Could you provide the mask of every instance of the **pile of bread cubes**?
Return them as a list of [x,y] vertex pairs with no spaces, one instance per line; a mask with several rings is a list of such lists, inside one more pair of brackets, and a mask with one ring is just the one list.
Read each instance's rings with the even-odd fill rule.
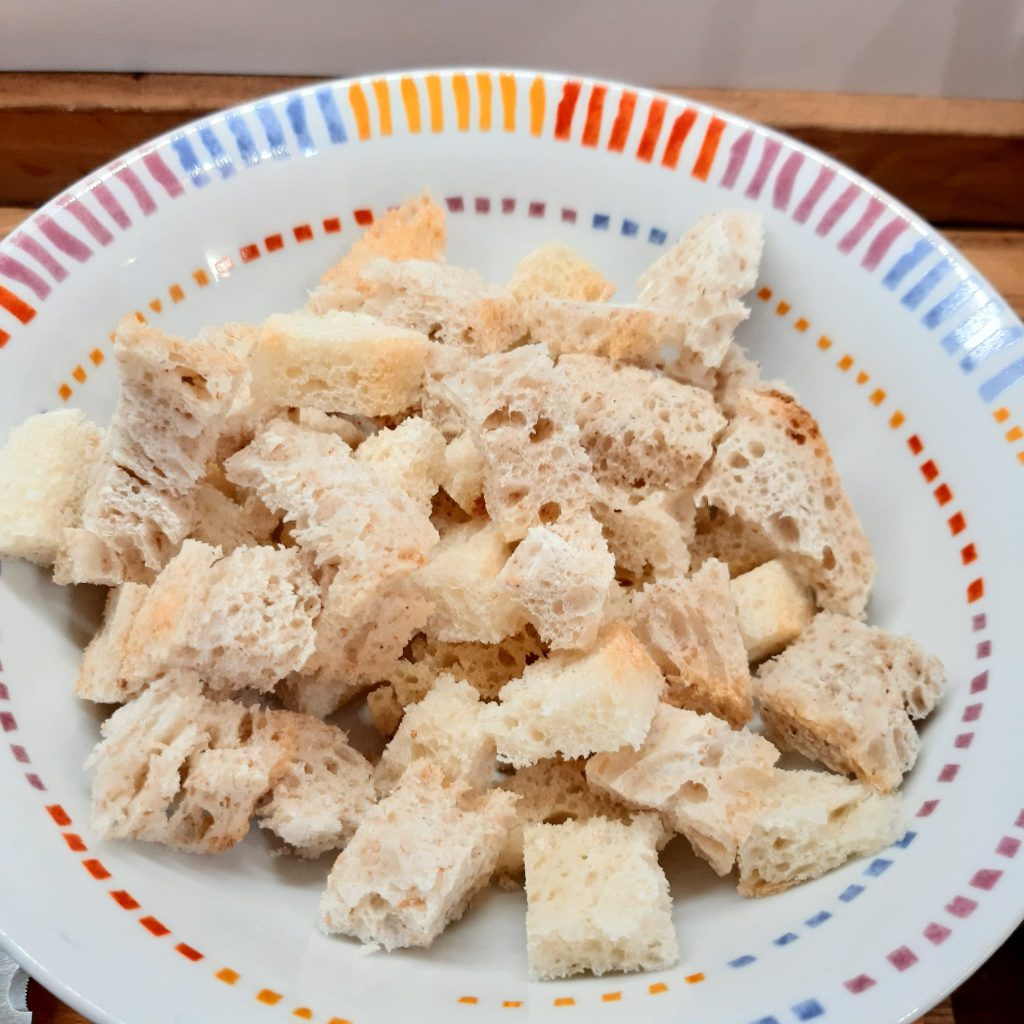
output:
[[[680,956],[660,850],[678,832],[719,876],[736,872],[742,896],[774,894],[893,841],[902,833],[898,787],[919,753],[915,725],[939,700],[944,670],[914,642],[863,622],[875,567],[867,540],[814,419],[782,384],[768,381],[732,338],[759,270],[764,228],[753,213],[708,214],[640,276],[635,303],[612,303],[613,284],[571,248],[553,242],[524,257],[504,286],[445,261],[445,214],[426,193],[386,213],[324,275],[302,311],[213,327],[186,341],[130,316],[115,333],[121,397],[105,430],[72,408],[34,416],[13,432],[0,456],[0,554],[51,566],[57,583],[110,586],[104,621],[81,662],[76,695],[113,708],[91,757],[94,832],[210,855],[239,843],[256,820],[276,854],[335,855],[320,908],[321,928],[385,948],[428,946],[490,884],[525,884],[529,971],[535,979],[670,967]],[[358,700],[388,743],[373,762],[353,747],[332,716]],[[797,752],[827,768],[779,769],[780,751]],[[758,705],[764,733],[749,729]]]

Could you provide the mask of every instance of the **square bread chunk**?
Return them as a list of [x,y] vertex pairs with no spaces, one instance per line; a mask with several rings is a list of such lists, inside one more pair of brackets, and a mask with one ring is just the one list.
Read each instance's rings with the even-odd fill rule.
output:
[[387,484],[399,488],[413,500],[425,515],[430,516],[432,500],[439,489],[445,473],[445,456],[446,446],[444,438],[434,427],[419,417],[409,417],[392,429],[385,428],[367,438],[358,447],[355,454],[356,461],[366,464]]
[[483,457],[468,433],[460,433],[447,444],[444,458],[445,464],[441,483],[447,494],[469,515],[479,515],[486,510],[483,497],[485,465]]
[[814,585],[818,602],[826,610],[862,618],[876,569],[869,542],[835,468],[826,443],[814,418],[789,396],[780,393],[742,391],[737,412],[720,441],[699,498],[756,527]]
[[665,699],[668,703],[700,712],[715,714],[737,728],[750,720],[753,714],[752,687],[746,651],[740,631],[726,566],[710,558],[689,578],[675,577],[646,585],[633,599],[633,619],[639,636],[666,677],[668,688]]
[[852,857],[869,855],[897,840],[904,831],[902,802],[898,794],[883,796],[862,783],[817,771],[785,771],[776,769],[762,808],[755,815],[753,827],[739,849],[739,892],[745,896],[761,896],[776,893],[838,867]]
[[428,763],[415,765],[404,775],[397,789],[368,812],[355,834],[339,856],[329,876],[320,909],[322,927],[327,933],[343,934],[390,949],[429,945],[450,923],[461,917],[473,895],[487,885],[515,818],[515,796],[495,789],[481,797],[467,797],[460,786],[447,785],[440,769]]
[[898,636],[840,615],[820,613],[794,644],[759,670],[759,695],[766,732],[782,749],[795,750],[837,772],[856,776],[885,794],[900,785],[903,775],[913,767],[921,744],[912,720],[925,718],[939,701],[944,683],[943,665],[908,637]]
[[814,617],[815,608],[812,590],[781,560],[775,559],[734,578],[729,586],[736,605],[739,630],[751,663],[778,653],[799,636]]
[[638,808],[660,811],[672,827],[689,839],[696,853],[708,861],[717,873],[724,876],[732,869],[741,843],[745,840],[773,777],[773,766],[780,753],[765,739],[744,729],[736,732],[718,718],[659,704],[646,739],[638,750],[625,749],[592,757],[587,764],[587,778],[592,787]]
[[569,246],[559,242],[550,242],[526,255],[516,266],[507,284],[508,289],[521,303],[535,298],[548,297],[593,302],[603,302],[610,298],[616,288],[595,267]]
[[501,760],[520,768],[555,755],[571,758],[627,746],[637,748],[643,743],[665,685],[659,670],[627,627],[617,624],[610,627],[589,653],[558,653],[527,666],[521,677],[510,682],[500,692],[500,703],[486,708]]
[[144,603],[150,588],[141,584],[126,583],[109,591],[100,628],[86,647],[75,686],[75,692],[78,697],[100,703],[123,703],[142,688],[144,680],[130,678],[130,666],[127,656],[128,640],[136,618]]
[[536,980],[561,978],[587,971],[597,976],[612,971],[658,970],[673,966],[679,959],[668,882],[658,862],[656,846],[661,824],[654,815],[640,817],[630,825],[600,817],[554,825],[534,823],[523,830],[527,901],[526,925],[530,976]]
[[448,674],[440,676],[424,699],[408,709],[394,737],[385,749],[374,771],[374,782],[380,795],[385,796],[394,790],[406,769],[415,762],[428,761],[441,769],[447,781],[463,784],[468,791],[481,791],[489,786],[495,767],[495,743],[486,726],[484,706],[474,688]]

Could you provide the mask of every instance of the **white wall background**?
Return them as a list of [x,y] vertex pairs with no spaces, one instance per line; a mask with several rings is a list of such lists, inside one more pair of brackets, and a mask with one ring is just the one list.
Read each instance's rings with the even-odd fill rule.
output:
[[338,75],[406,67],[463,64],[505,64],[586,73],[649,84],[898,93],[1024,99],[1024,0],[479,0],[133,0],[0,0],[0,69],[9,70],[201,71]]

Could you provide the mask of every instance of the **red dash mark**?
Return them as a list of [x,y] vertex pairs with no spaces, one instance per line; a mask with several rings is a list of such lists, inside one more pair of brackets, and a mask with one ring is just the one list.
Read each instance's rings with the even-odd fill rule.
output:
[[952,935],[951,929],[935,922],[930,922],[923,931],[924,938],[935,945],[939,945]]
[[99,880],[104,880],[111,877],[110,873],[100,861],[96,859],[87,859],[82,862],[83,866],[94,879]]
[[73,822],[64,809],[59,805],[50,805],[45,808],[55,823],[62,828],[70,826]]
[[587,113],[582,138],[582,145],[590,147],[596,147],[599,140],[602,123],[604,102],[608,88],[603,85],[595,84],[592,89],[589,100]]
[[34,318],[36,311],[32,306],[4,287],[0,285],[0,307],[4,308],[23,324],[27,324]]
[[239,253],[244,264],[260,258],[261,254],[257,245],[253,244],[242,246]]
[[949,518],[948,523],[951,533],[955,536],[962,532],[966,527],[966,523],[965,518],[962,512],[958,512]]
[[974,887],[987,891],[991,891],[997,883],[1003,874],[1002,870],[986,869],[981,869],[975,873],[971,879],[969,884]]
[[361,226],[369,225],[373,223],[373,215],[371,210],[367,209],[358,209],[352,212],[357,224]]
[[975,544],[971,542],[961,549],[962,564],[967,565],[973,563],[977,558],[977,554]]
[[918,436],[914,434],[907,439],[908,446],[913,454],[918,455],[923,449],[923,444]]
[[662,162],[663,166],[673,169],[677,166],[681,150],[692,127],[697,117],[697,112],[691,108],[686,108],[675,120],[671,129]]
[[265,238],[264,241],[265,246],[268,252],[276,252],[283,248],[284,242],[281,234],[274,234]]
[[951,501],[953,496],[951,490],[947,484],[942,484],[934,490],[934,495],[936,500],[941,507],[947,504]]
[[311,226],[307,224],[302,224],[294,227],[293,232],[295,239],[300,243],[312,240],[313,234]]
[[933,460],[929,460],[921,465],[920,469],[927,482],[931,482],[937,477],[939,472],[937,467]]
[[336,217],[323,219],[323,230],[327,233],[338,233],[341,229],[341,225],[340,218]]
[[72,833],[62,833],[64,839],[69,849],[73,852],[79,853],[87,851],[87,846],[78,834]]
[[555,129],[555,138],[562,141],[569,140],[571,136],[572,120],[581,89],[581,82],[577,80],[569,80],[564,84],[561,98],[557,107]]
[[0,349],[4,346],[10,338],[10,334],[0,328]]
[[140,905],[127,891],[121,890],[114,890],[109,893],[113,899],[122,909],[130,911],[138,909]]
[[919,817],[929,817],[934,811],[939,804],[939,800],[928,800],[923,803],[916,816]]
[[874,979],[864,973],[844,982],[844,986],[853,994],[859,994],[874,986],[876,983]]
[[139,923],[156,937],[162,937],[170,933],[170,930],[158,920],[151,916],[147,916],[140,919]]
[[699,180],[706,181],[714,162],[720,140],[726,123],[720,118],[713,116],[710,121],[699,153],[691,173],[693,177]]
[[189,945],[182,942],[175,946],[176,951],[194,963],[204,959],[204,955]]
[[15,731],[17,728],[17,723],[14,715],[10,712],[5,711],[0,713],[0,730],[7,732]]
[[984,594],[984,584],[982,578],[977,578],[968,585],[967,592],[967,599],[969,603],[977,602]]
[[619,152],[623,151],[628,138],[637,101],[637,93],[627,90],[621,95],[615,120],[612,129],[608,145],[610,151]]
[[651,162],[662,127],[667,104],[665,100],[656,97],[651,103],[646,124],[637,149],[637,158],[646,162]]

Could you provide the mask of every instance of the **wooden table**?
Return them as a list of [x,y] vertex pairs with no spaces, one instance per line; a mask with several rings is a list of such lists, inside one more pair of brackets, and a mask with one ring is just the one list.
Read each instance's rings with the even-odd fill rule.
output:
[[[940,229],[1002,293],[1018,314],[1024,317],[1024,103],[788,92],[687,89],[686,94],[781,129],[837,157],[897,196]],[[251,76],[0,74],[0,238],[42,202],[104,162],[147,139],[214,110],[295,85],[309,83],[310,79]],[[1024,927],[961,989],[921,1019],[921,1024],[1008,1024],[1019,1019],[1024,986]],[[33,982],[28,998],[36,1024],[86,1024],[85,1020]]]

